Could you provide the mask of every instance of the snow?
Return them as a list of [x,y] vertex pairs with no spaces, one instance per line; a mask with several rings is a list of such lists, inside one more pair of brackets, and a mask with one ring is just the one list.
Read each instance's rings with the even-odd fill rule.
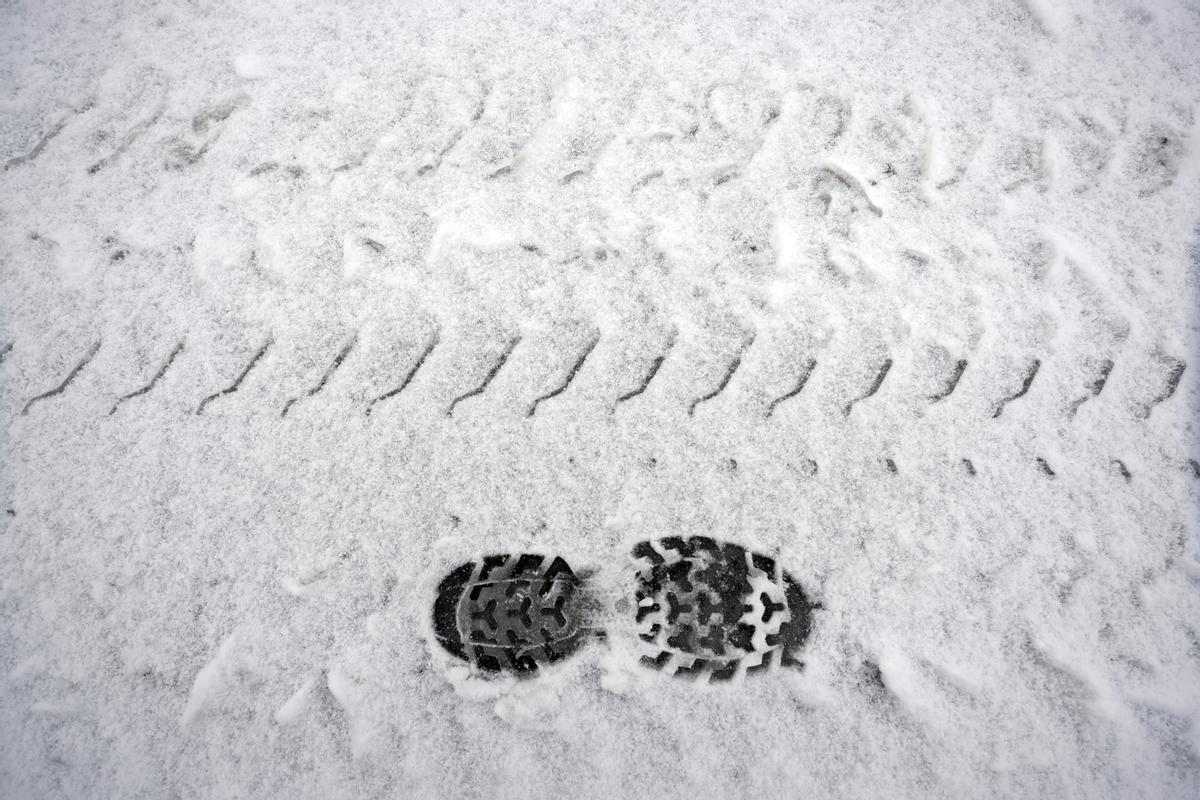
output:
[[[0,797],[902,796],[1194,797],[1200,794],[1200,452],[1196,434],[1200,251],[1200,16],[1192,4],[987,0],[977,3],[735,4],[7,2],[0,13]],[[634,541],[673,533],[715,535],[775,555],[821,604],[802,671],[753,676],[733,687],[698,687],[641,670],[615,609],[608,635],[536,681],[484,680],[437,648],[428,626],[434,588],[449,568],[486,552],[562,554],[613,608],[625,591],[624,559]]]

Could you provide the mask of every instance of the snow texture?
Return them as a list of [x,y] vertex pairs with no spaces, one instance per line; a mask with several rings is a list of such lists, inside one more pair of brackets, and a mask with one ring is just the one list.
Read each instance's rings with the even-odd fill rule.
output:
[[[9,0],[0,14],[0,797],[1200,797],[1200,449],[1196,438],[1200,247],[1200,12],[1194,3],[1031,0],[841,4],[443,3]],[[820,604],[804,667],[707,689],[640,670],[623,627],[534,681],[484,680],[431,643],[429,615],[436,582],[450,567],[488,551],[559,554],[618,596],[631,543],[667,534],[717,536],[776,556]]]

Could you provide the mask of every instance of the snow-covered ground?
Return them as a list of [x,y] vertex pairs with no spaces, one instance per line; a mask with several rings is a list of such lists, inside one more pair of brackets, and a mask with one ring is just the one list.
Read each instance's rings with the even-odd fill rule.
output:
[[[1200,451],[1196,430],[1200,257],[1200,11],[1193,2],[986,1],[756,4],[42,2],[0,2],[0,677],[0,797],[1195,797],[1200,795]],[[777,671],[715,689],[641,670],[621,629],[534,681],[481,680],[429,641],[432,589],[447,568],[484,552],[559,553],[617,597],[631,542],[672,533],[715,535],[775,555],[821,604],[801,671]]]

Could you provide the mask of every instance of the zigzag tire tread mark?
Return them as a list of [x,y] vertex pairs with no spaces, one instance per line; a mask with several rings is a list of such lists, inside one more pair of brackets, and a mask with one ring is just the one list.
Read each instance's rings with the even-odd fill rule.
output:
[[[1151,386],[1157,393],[1143,399],[1135,415],[1140,419],[1147,419],[1156,407],[1176,396],[1188,363],[1181,358],[1165,357],[1158,362],[1143,361],[1125,367],[1139,372],[1137,385]],[[97,338],[69,371],[44,375],[45,383],[54,388],[37,393],[38,383],[31,384],[17,401],[21,413],[28,413],[32,407],[71,391],[79,372],[97,368],[91,364],[101,341]],[[257,367],[262,358],[274,344],[274,337],[268,337],[247,361],[241,364],[241,372],[208,387],[209,393],[198,397],[197,413],[202,413],[210,403],[236,391],[242,380]],[[166,372],[173,368],[184,349],[181,341],[172,348],[164,344],[161,349],[166,355],[158,372],[145,377],[140,388],[128,392],[124,387],[112,397],[109,412],[127,402],[141,399],[153,393]],[[1014,402],[1020,402],[1043,373],[1051,369],[1040,356],[1031,361],[1022,381],[1007,395],[991,398],[993,409],[989,417],[1000,418]],[[397,361],[417,359],[397,386],[374,397],[360,410],[370,416],[376,404],[403,390],[441,339],[436,333],[422,350],[401,350],[394,353]],[[598,335],[591,340],[582,357],[563,352],[561,362],[569,369],[564,382],[548,393],[533,396],[526,408],[527,417],[543,403],[556,397],[568,387],[584,362],[603,342]],[[1095,398],[1105,389],[1115,364],[1106,359],[1100,378],[1094,378],[1082,397],[1064,394],[1059,404],[1068,420],[1072,419],[1082,404]],[[930,395],[923,386],[907,389],[929,405],[949,402],[968,367],[966,360],[960,360],[952,366],[944,387]],[[773,417],[778,406],[803,391],[815,391],[807,385],[817,362],[809,356],[801,365],[800,378],[791,389],[769,401],[762,413],[767,420]],[[453,398],[450,411],[462,400],[481,394],[496,371],[503,368],[520,336],[510,341],[482,383]],[[894,353],[883,362],[873,384],[863,387],[863,393],[842,406],[844,412],[876,394],[894,364]],[[641,393],[650,379],[654,378],[661,361],[674,345],[674,339],[653,364],[653,368],[636,390],[615,396],[609,403],[620,404]],[[328,371],[324,378],[286,401],[284,408],[289,410],[296,401],[317,393],[332,372]],[[357,340],[357,335],[342,350],[333,354],[331,369],[337,369],[350,354]],[[0,345],[0,367],[6,369],[16,347],[15,341]],[[712,394],[704,394],[682,408],[691,416],[697,403],[716,396],[726,381]],[[892,401],[903,402],[910,398],[903,394],[890,397]],[[203,359],[205,354],[196,349],[193,356]],[[731,367],[740,362],[735,358]]]
[[673,536],[636,544],[632,554],[636,575],[637,623],[644,653],[640,662],[651,669],[704,682],[727,681],[771,667],[803,668],[799,653],[812,630],[812,612],[819,606],[810,602],[796,579],[781,570],[775,559],[734,544],[702,536],[683,537]]
[[586,636],[580,621],[577,597],[580,582],[563,558],[526,553],[489,555],[479,561],[465,562],[450,572],[439,585],[433,611],[435,637],[447,651],[489,673],[508,671],[530,675],[576,651]]

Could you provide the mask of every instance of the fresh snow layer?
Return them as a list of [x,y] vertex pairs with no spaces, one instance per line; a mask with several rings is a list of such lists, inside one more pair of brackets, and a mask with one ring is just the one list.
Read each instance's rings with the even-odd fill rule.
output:
[[[1200,261],[1200,13],[1195,4],[1033,0],[827,4],[124,2],[9,2],[0,7],[0,757],[0,797],[1200,797],[1200,573],[1197,333]],[[532,551],[562,555],[619,606],[630,544],[666,534],[718,536],[776,556],[820,604],[804,667],[709,689],[640,670],[625,626],[535,681],[483,680],[430,642],[429,612],[439,576],[480,553]]]

